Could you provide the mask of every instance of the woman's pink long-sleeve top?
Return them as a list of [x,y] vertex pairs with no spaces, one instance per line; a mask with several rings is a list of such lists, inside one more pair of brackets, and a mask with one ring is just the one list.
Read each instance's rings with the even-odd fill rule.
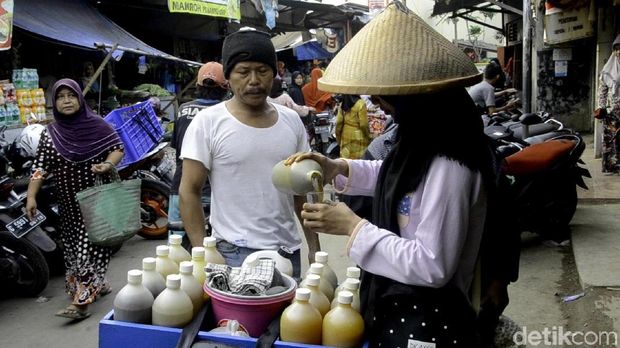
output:
[[[450,282],[467,294],[472,280],[481,240],[486,212],[486,196],[480,173],[474,172],[455,161],[442,157],[435,157],[426,176],[416,190],[402,198],[398,207],[398,223],[400,227],[400,236],[363,220],[357,225],[350,237],[347,247],[349,257],[363,269],[372,273],[386,277],[405,284],[438,288]],[[344,194],[373,196],[382,161],[347,160],[349,167],[349,178],[339,175],[335,181],[335,188]]]

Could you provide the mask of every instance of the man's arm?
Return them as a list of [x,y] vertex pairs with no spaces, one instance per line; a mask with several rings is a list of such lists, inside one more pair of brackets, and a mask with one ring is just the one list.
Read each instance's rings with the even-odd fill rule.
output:
[[208,176],[208,171],[201,162],[189,159],[183,159],[183,172],[179,189],[179,193],[180,211],[184,228],[193,247],[202,246],[205,235],[205,217],[203,212],[201,195],[203,186]]
[[308,245],[308,254],[309,264],[314,262],[315,253],[321,250],[320,244],[319,237],[317,233],[311,231],[303,225],[303,220],[301,216],[301,212],[303,208],[303,204],[307,201],[304,197],[300,196],[294,196],[294,201],[295,211],[296,215],[299,220],[303,230],[306,241]]

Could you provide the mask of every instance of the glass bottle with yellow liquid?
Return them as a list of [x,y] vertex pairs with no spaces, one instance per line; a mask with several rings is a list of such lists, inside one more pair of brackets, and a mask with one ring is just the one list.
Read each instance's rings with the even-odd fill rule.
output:
[[322,344],[326,346],[346,348],[362,347],[364,332],[364,321],[360,313],[359,313],[351,307],[353,296],[351,292],[343,290],[338,294],[338,305],[327,313],[324,317],[322,331]]
[[311,296],[311,290],[306,288],[297,288],[294,302],[283,311],[280,321],[280,336],[282,341],[309,344],[320,345],[322,338],[322,316],[318,309],[313,306],[309,301]]

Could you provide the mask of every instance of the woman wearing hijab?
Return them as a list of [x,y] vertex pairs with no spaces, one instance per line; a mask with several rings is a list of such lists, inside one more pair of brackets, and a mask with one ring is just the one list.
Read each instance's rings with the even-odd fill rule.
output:
[[[365,321],[365,331],[371,347],[425,346],[440,347],[479,347],[476,329],[476,315],[468,296],[472,285],[484,227],[487,204],[487,191],[493,178],[491,156],[476,108],[464,87],[477,83],[481,77],[474,65],[466,56],[399,2],[393,2],[384,11],[362,29],[336,56],[319,82],[320,88],[333,93],[368,94],[379,97],[382,108],[390,113],[398,124],[396,143],[384,161],[330,159],[315,153],[296,154],[287,160],[288,164],[309,157],[321,163],[326,181],[334,180],[334,187],[344,194],[374,196],[372,223],[356,215],[344,203],[330,204],[304,204],[302,215],[306,227],[321,233],[348,236],[347,253],[351,260],[363,269],[361,288],[361,311]],[[397,47],[403,59],[393,66],[382,64]],[[437,122],[449,125],[436,134]],[[410,33],[405,41],[396,33]],[[424,69],[432,61],[434,69]]]
[[305,105],[303,94],[301,90],[304,84],[304,79],[303,75],[299,71],[295,71],[292,75],[292,82],[289,86],[288,93],[295,103],[299,105]]
[[[604,66],[600,75],[600,86],[598,102],[598,108],[594,113],[594,117],[602,121],[603,129],[602,158],[602,172],[611,175],[620,173],[620,141],[617,133],[620,128],[620,34],[618,35],[612,45],[613,51],[607,62]],[[611,107],[611,111],[607,113],[607,107]]]
[[[67,307],[59,311],[55,315],[72,319],[83,319],[91,315],[87,310],[89,304],[93,303],[98,295],[104,295],[112,291],[104,277],[112,254],[110,248],[93,245],[89,242],[80,209],[76,199],[76,193],[93,186],[97,175],[108,173],[120,162],[123,156],[123,145],[115,130],[99,116],[92,112],[86,104],[79,85],[71,79],[61,79],[53,87],[54,103],[53,112],[55,121],[48,126],[41,136],[28,189],[26,209],[29,218],[34,215],[37,207],[36,196],[46,178],[53,175],[58,192],[62,193],[59,208],[61,236],[64,247],[64,259],[66,271],[65,283],[67,293],[72,297],[72,303]],[[104,183],[109,182],[108,175],[103,175]]]
[[345,94],[338,111],[336,122],[336,136],[340,149],[340,155],[342,158],[355,159],[359,159],[363,157],[364,153],[370,142],[370,132],[366,104],[358,95],[351,95]]
[[317,67],[312,70],[311,75],[311,82],[302,87],[302,91],[306,106],[314,107],[319,113],[322,112],[328,108],[333,106],[334,102],[332,98],[330,93],[319,90],[318,85],[318,80],[324,75],[321,69]]

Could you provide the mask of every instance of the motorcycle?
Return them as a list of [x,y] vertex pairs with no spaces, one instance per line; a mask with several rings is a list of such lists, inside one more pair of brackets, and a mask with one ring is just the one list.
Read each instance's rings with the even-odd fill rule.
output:
[[313,134],[310,140],[310,144],[313,151],[322,153],[330,158],[339,158],[339,146],[335,137],[336,119],[331,112],[323,112],[311,116]]
[[141,178],[141,218],[142,228],[137,234],[146,239],[163,239],[167,238],[168,232],[168,202],[170,191],[170,187],[176,166],[173,157],[166,150],[168,143],[164,142],[159,144],[152,150],[146,154],[138,161],[123,168],[119,168],[119,174],[121,179],[136,178]]
[[485,132],[491,139],[498,158],[503,162],[499,173],[507,179],[501,187],[501,192],[510,198],[505,201],[510,202],[512,215],[519,230],[532,232],[558,242],[568,239],[570,231],[569,224],[576,210],[577,202],[577,186],[587,189],[583,177],[590,177],[588,170],[579,166],[581,162],[580,158],[585,148],[585,143],[578,133],[564,127],[564,125],[547,114],[526,114],[516,117],[496,119],[485,128]]
[[41,213],[39,209],[31,221],[22,211],[27,196],[28,178],[14,178],[9,171],[11,162],[6,155],[11,145],[4,138],[5,125],[0,130],[0,280],[3,285],[1,292],[12,294],[19,294],[29,296],[36,296],[45,288],[49,280],[50,268],[47,260],[58,262],[58,255],[62,261],[62,252],[59,245],[48,234],[54,234],[56,229],[52,226],[57,217],[52,208]]

